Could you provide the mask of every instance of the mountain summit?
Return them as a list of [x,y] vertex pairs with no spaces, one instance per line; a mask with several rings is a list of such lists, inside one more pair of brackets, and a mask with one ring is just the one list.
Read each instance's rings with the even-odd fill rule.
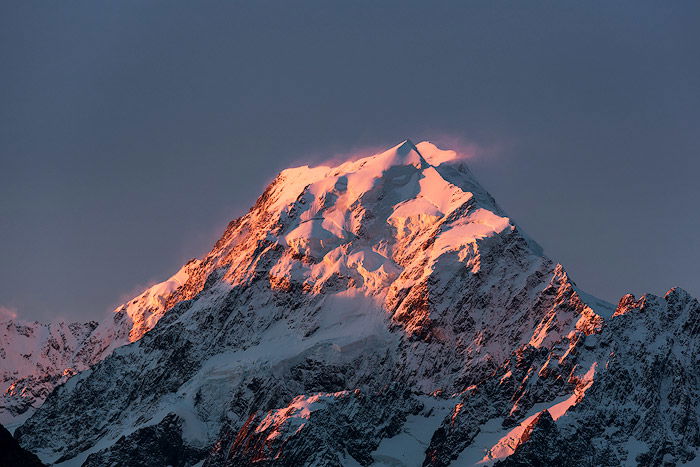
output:
[[178,279],[115,310],[125,324],[93,326],[99,349],[81,372],[60,381],[39,409],[14,432],[18,442],[45,461],[61,465],[204,465],[208,466],[271,465],[563,465],[678,464],[695,459],[700,445],[699,378],[700,304],[685,292],[674,288],[666,296],[622,297],[618,309],[578,290],[562,266],[555,263],[506,215],[454,151],[441,150],[431,143],[405,141],[387,151],[335,166],[301,167],[284,170],[274,179],[247,214],[231,222],[206,257],[189,263]]

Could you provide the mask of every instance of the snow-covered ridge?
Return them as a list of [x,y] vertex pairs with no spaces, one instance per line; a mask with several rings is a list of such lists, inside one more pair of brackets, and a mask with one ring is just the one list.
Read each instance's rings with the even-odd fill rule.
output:
[[[15,432],[22,445],[37,451],[44,461],[67,465],[160,464],[250,465],[432,465],[512,462],[559,465],[559,444],[578,465],[635,463],[654,465],[660,459],[682,462],[692,458],[699,430],[682,410],[697,410],[698,364],[698,302],[677,288],[664,297],[624,297],[617,309],[577,289],[562,266],[549,260],[494,201],[456,154],[427,143],[404,142],[386,151],[333,167],[299,167],[282,171],[247,214],[231,222],[212,250],[163,293],[145,294],[117,311],[126,324],[121,335],[131,341],[54,391],[43,406]],[[614,431],[603,426],[612,418],[621,422]],[[664,427],[663,432],[638,426],[640,416],[646,426]],[[668,439],[683,439],[682,445],[668,444]],[[678,398],[664,388],[676,386]]]
[[104,358],[115,348],[136,340],[153,327],[166,310],[168,298],[187,281],[190,271],[199,264],[199,260],[191,260],[169,279],[151,287],[140,295],[120,306],[99,322],[69,323],[58,321],[48,323],[30,322],[15,319],[0,321],[0,380],[2,395],[0,402],[0,423],[12,429],[30,415],[39,406],[54,387],[64,382],[73,375],[89,367]]

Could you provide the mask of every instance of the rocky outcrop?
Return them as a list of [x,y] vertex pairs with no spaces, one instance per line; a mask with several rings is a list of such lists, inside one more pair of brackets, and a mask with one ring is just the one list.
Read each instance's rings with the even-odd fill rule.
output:
[[41,450],[44,461],[98,464],[138,462],[141,457],[152,465],[369,465],[374,463],[436,466],[484,463],[605,465],[609,463],[672,464],[692,461],[698,448],[698,302],[678,288],[663,297],[624,297],[617,309],[579,291],[562,266],[554,263],[510,220],[454,153],[431,145],[406,142],[383,153],[334,167],[302,167],[281,172],[247,214],[231,223],[209,254],[189,267],[186,279],[159,302],[158,313],[143,313],[147,327],[127,327],[139,337],[57,387],[38,411],[15,432],[24,447]]
[[100,322],[92,321],[85,323],[67,323],[59,321],[49,323],[29,322],[14,319],[0,322],[0,388],[3,392],[0,396],[0,422],[13,428],[31,415],[36,408],[40,406],[51,391],[77,373],[90,367],[104,358],[115,348],[139,339],[143,334],[152,328],[170,306],[169,300],[187,280],[190,274],[199,264],[199,260],[192,260],[171,278],[148,289],[140,295],[117,308]]
[[445,420],[432,439],[425,465],[447,465],[456,459],[459,463],[494,462],[498,465],[653,465],[689,463],[697,458],[700,413],[697,406],[700,369],[697,357],[698,335],[690,330],[696,327],[700,310],[698,301],[679,289],[673,289],[663,298],[647,295],[630,307],[630,297],[623,297],[615,315],[604,323],[600,330],[586,336],[578,335],[553,348],[536,350],[529,346],[524,348],[485,381],[463,394],[459,413]]
[[119,438],[111,448],[100,451],[90,455],[82,465],[86,467],[98,467],[108,465],[126,465],[136,467],[167,466],[182,467],[194,464],[204,453],[189,449],[183,441],[182,435],[183,419],[172,413],[165,416],[159,423],[142,428],[126,436]]

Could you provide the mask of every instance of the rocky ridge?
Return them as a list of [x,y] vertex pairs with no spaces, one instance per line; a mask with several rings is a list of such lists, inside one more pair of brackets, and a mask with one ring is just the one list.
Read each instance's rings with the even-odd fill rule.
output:
[[143,293],[117,308],[100,322],[96,321],[67,323],[61,320],[45,323],[8,319],[0,322],[0,387],[3,391],[0,397],[0,422],[13,429],[31,415],[53,389],[77,373],[88,368],[104,358],[117,347],[139,339],[144,333],[151,329],[169,307],[168,300],[187,279],[191,270],[199,264],[199,260],[191,260],[172,277],[149,288]]
[[162,301],[162,309],[150,330],[124,346],[56,388],[41,407],[15,432],[18,440],[46,461],[69,466],[140,462],[144,465],[420,465],[479,464],[674,465],[695,460],[698,447],[698,302],[679,288],[663,296],[623,297],[616,309],[579,291],[562,266],[552,262],[505,214],[454,152],[407,141],[385,152],[335,167],[302,167],[281,172],[247,214],[231,223],[209,254],[191,266],[186,279]]

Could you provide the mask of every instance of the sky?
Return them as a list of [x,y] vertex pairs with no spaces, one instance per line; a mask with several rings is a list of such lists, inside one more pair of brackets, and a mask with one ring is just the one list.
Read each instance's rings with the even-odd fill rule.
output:
[[660,294],[677,285],[700,297],[700,59],[700,5],[696,2],[553,2],[376,1],[257,2],[103,1],[4,2],[0,11],[0,312],[30,320],[95,319],[148,286],[173,275],[186,260],[206,254],[229,221],[245,212],[279,170],[371,148],[387,148],[407,138],[471,152],[470,168],[503,208],[555,260],[563,264],[580,288],[614,303],[627,292]]

